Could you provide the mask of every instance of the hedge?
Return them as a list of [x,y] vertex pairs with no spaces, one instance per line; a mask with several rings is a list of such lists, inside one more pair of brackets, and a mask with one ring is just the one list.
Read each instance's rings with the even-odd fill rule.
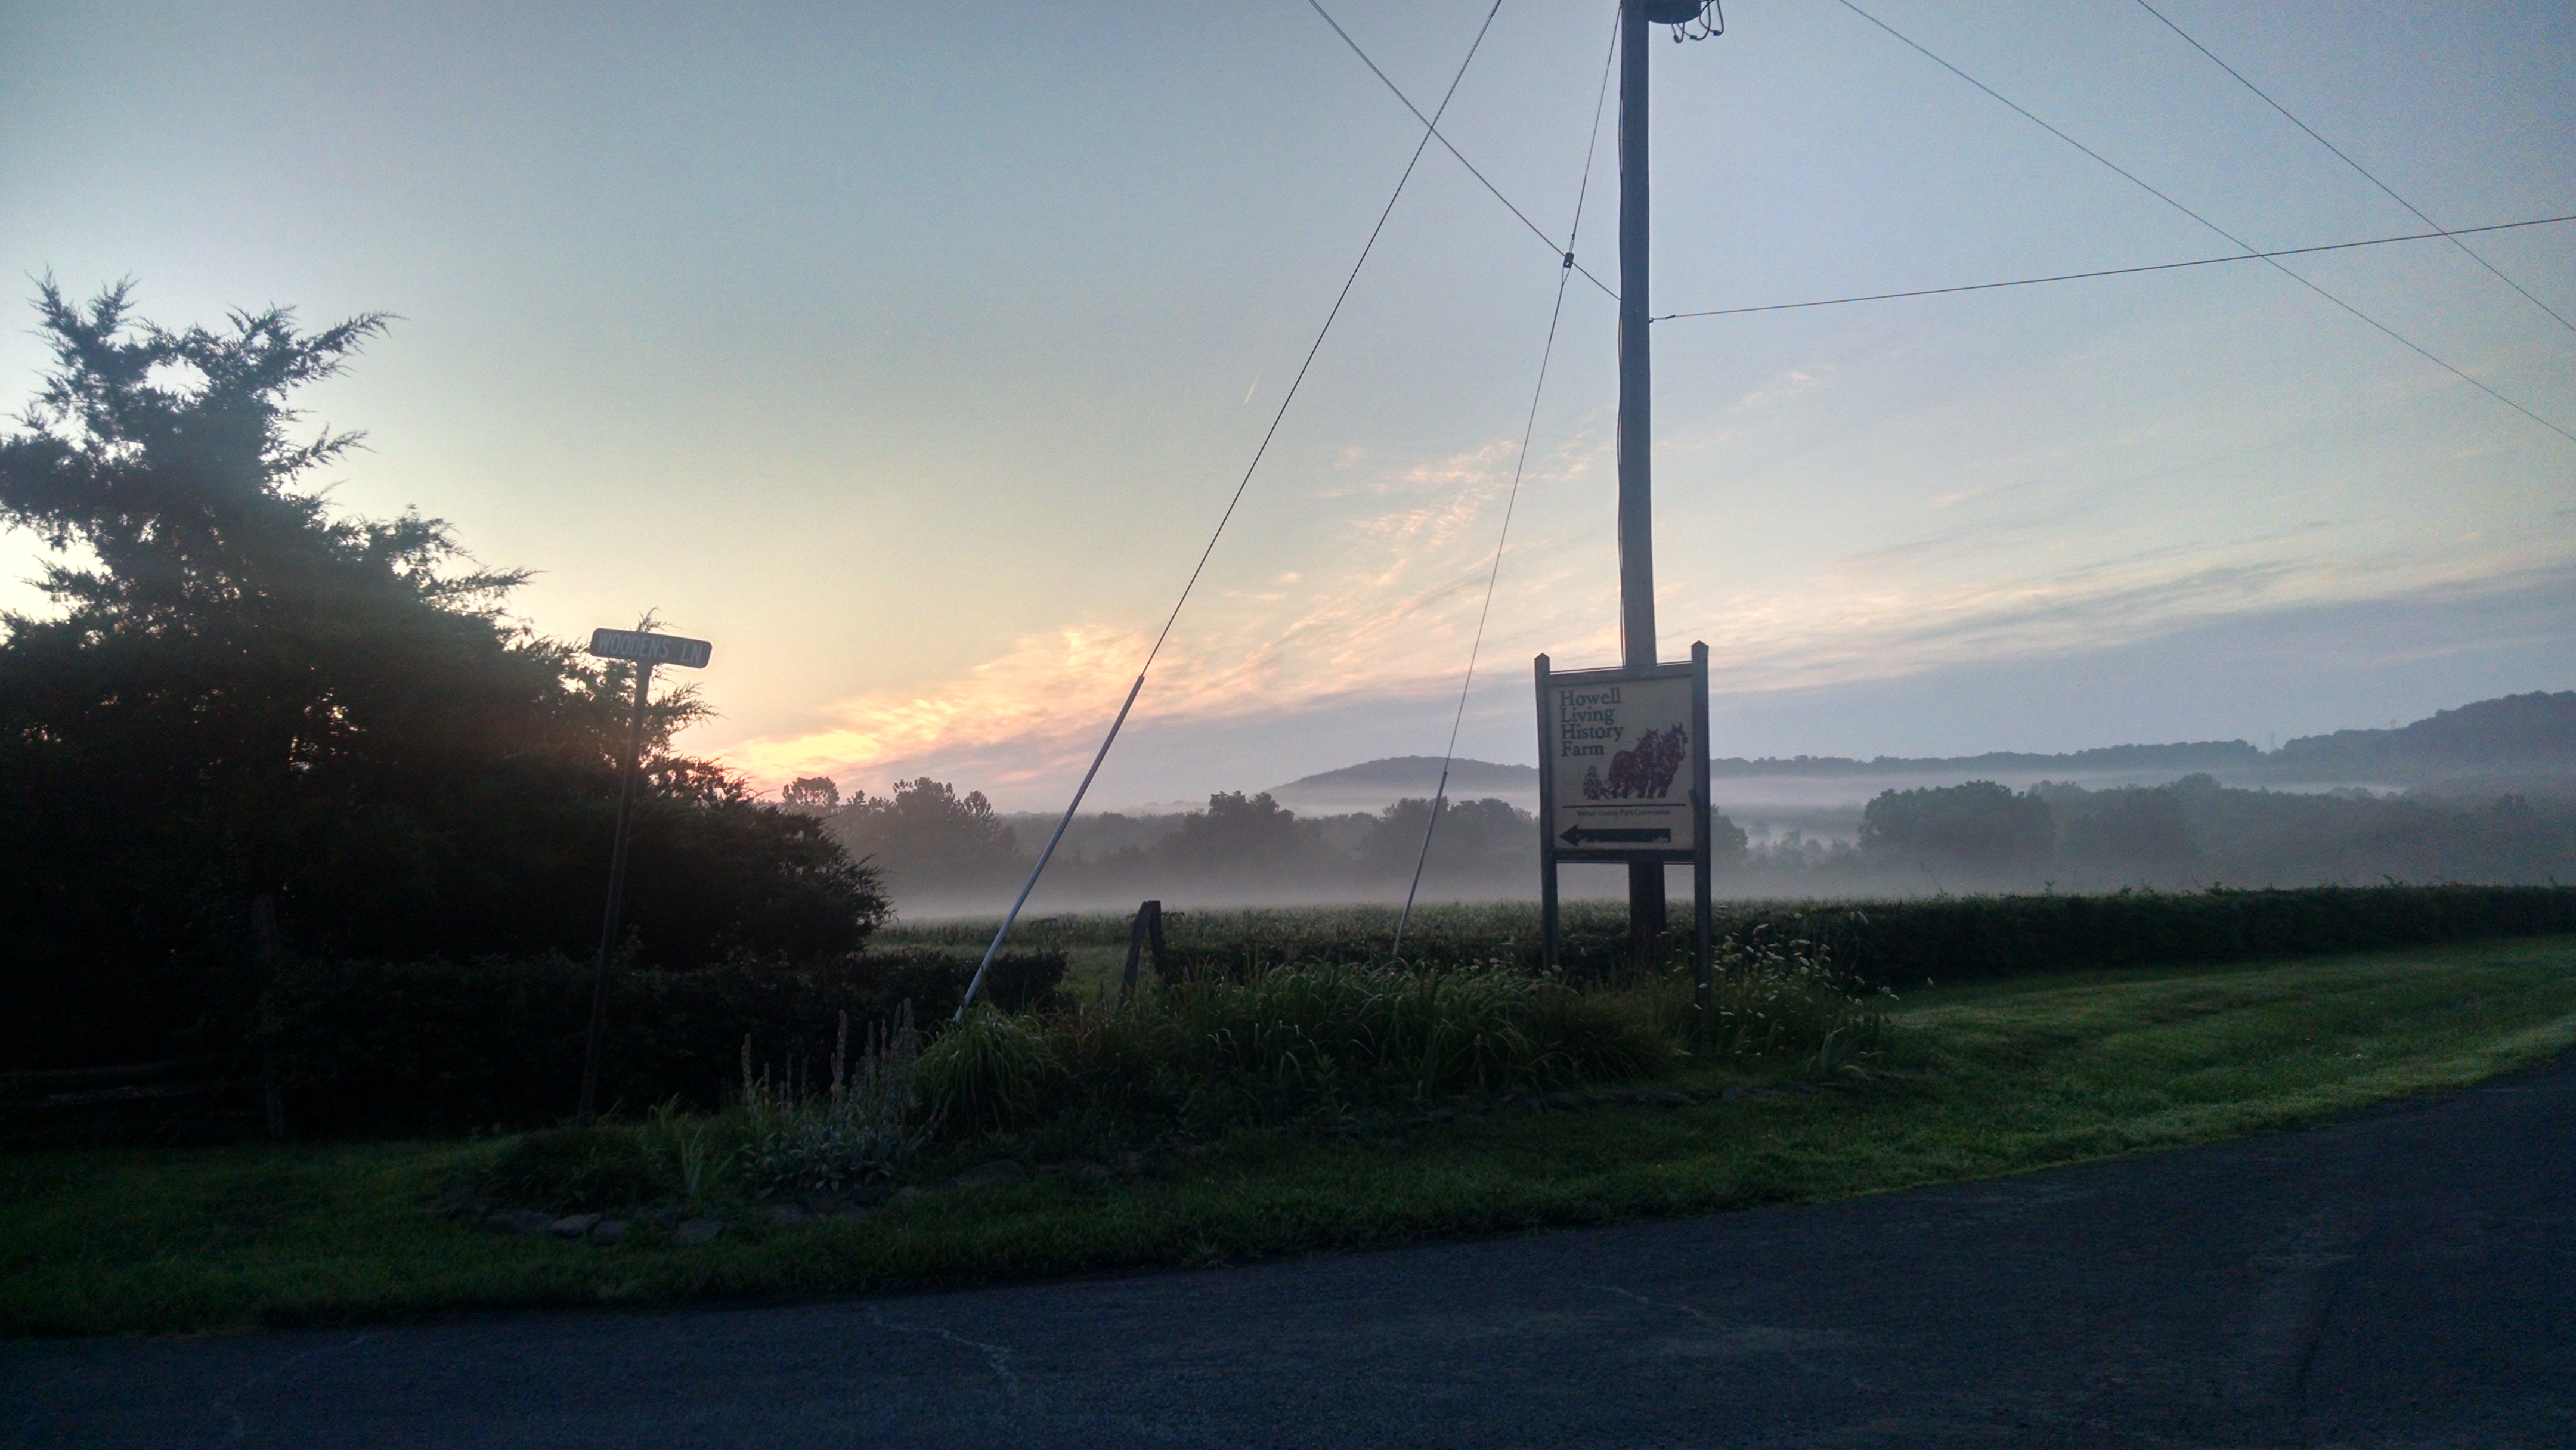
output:
[[1946,898],[1877,903],[1788,904],[1727,912],[1721,929],[1740,938],[1755,930],[1823,942],[1862,980],[1896,987],[2101,967],[2218,963],[2262,958],[2362,951],[2482,939],[2576,932],[2576,886],[2389,886]]
[[[550,1123],[569,1117],[577,1099],[594,978],[592,963],[548,957],[451,963],[291,962],[281,970],[274,997],[287,1116],[297,1136],[360,1133],[438,1133]],[[632,970],[612,977],[601,1069],[601,1106],[632,1115],[671,1099],[708,1108],[739,1082],[745,1038],[758,1070],[825,1083],[841,1011],[850,1014],[853,1041],[907,1000],[925,1024],[953,1012],[978,957],[934,950],[875,953],[804,967],[738,961],[685,971]],[[1067,965],[1061,953],[1008,953],[995,960],[983,993],[1007,1009],[1050,1003]]]
[[[2352,951],[2511,936],[2576,932],[2576,886],[2388,885],[2384,886],[2063,895],[1937,897],[1876,902],[1718,903],[1713,924],[1721,940],[1804,939],[1825,943],[1845,970],[1870,983],[1896,986],[2107,966],[2199,963]],[[1196,976],[1243,978],[1295,961],[1384,961],[1386,936],[1331,922],[1303,931],[1292,921],[1264,921],[1258,933],[1176,944],[1158,968],[1167,979]],[[1435,971],[1494,961],[1539,971],[1544,955],[1534,910],[1479,914],[1467,929],[1417,931],[1406,943],[1406,964]],[[1616,974],[1632,964],[1620,909],[1588,903],[1568,911],[1560,937],[1559,967],[1577,980]],[[1686,897],[1673,902],[1670,955],[1687,950],[1690,906]]]

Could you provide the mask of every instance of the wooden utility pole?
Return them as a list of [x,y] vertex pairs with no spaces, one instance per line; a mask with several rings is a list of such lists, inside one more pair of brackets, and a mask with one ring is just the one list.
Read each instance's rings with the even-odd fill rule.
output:
[[[1617,439],[1618,538],[1623,666],[1637,669],[1658,664],[1651,523],[1651,387],[1649,287],[1648,116],[1649,9],[1672,10],[1670,3],[1650,7],[1648,0],[1621,0],[1619,145],[1621,182],[1619,242],[1620,252],[1619,400]],[[1632,945],[1642,952],[1667,929],[1665,866],[1661,861],[1631,861],[1628,866]],[[1706,740],[1690,745],[1705,754]]]

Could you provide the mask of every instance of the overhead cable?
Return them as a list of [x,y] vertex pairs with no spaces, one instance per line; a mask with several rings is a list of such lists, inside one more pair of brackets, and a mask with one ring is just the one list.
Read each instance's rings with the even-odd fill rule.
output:
[[1664,321],[1835,306],[1844,304],[1941,295],[2139,274],[2337,251],[2508,230],[2576,221],[2576,214],[2475,227],[2451,229],[2255,253],[2241,253],[2189,260],[2028,278],[1785,303],[1663,314],[1652,320]]
[[1317,0],[1307,2],[1386,88],[1420,121],[1430,128],[1431,135],[1498,201],[1535,236],[1563,259],[1563,265],[1579,273],[1614,301],[1618,294],[1574,259],[1571,236],[1561,247],[1519,208],[1438,130],[1433,118],[1426,117]]
[[[2139,5],[2176,35],[2353,170],[2428,226],[2439,228],[2440,224],[2289,110],[2146,0],[2138,0]],[[2576,325],[2460,239],[2460,228],[2442,232],[2461,251],[2540,310],[2574,332]]]
[[2464,382],[2561,437],[2576,443],[2576,433],[2546,418],[2461,369],[2261,251],[2218,224],[2044,120],[1855,4],[1853,0],[1836,0],[1847,9],[2019,115],[2241,249],[2251,259],[2258,260]]
[[1501,0],[1494,1],[1433,116],[1425,119],[1425,130],[1343,283],[1334,302],[1163,625],[1082,780],[968,984],[953,1020],[962,1020],[990,966],[1065,833],[1141,691],[1144,682],[1240,502],[1386,224],[1436,130],[1437,120],[1447,109],[1498,13]]
[[[1399,956],[1436,829],[1445,804],[1445,793],[1493,599],[1532,439],[1572,265],[1560,266],[1546,338],[1489,572],[1487,584],[1442,761],[1440,775],[1390,955]],[[1612,59],[1617,55],[1619,27],[1613,23],[1611,48],[1606,58],[1567,244],[1569,255],[1580,227],[1604,109]]]

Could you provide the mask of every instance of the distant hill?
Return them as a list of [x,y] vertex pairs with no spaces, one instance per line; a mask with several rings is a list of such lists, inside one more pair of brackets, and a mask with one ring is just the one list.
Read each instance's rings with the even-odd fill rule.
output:
[[2293,739],[2263,760],[2263,776],[2278,781],[2412,781],[2451,775],[2490,773],[2576,773],[2576,691],[2513,695],[2472,703],[2394,729],[2350,730]]
[[[2576,777],[2576,691],[2506,696],[2447,710],[2397,729],[2349,730],[2292,740],[2269,754],[2242,740],[2120,745],[2060,753],[1993,752],[1963,757],[1731,757],[1712,760],[1712,776],[1723,779],[1868,777],[1875,782],[1919,777],[1951,780],[2177,776],[2202,770],[2249,784],[2410,784],[2471,777]],[[1402,796],[1429,796],[1439,781],[1440,758],[1416,755],[1385,758],[1300,778],[1270,791],[1283,804],[1304,813],[1373,810]],[[1449,794],[1462,800],[1494,795],[1528,805],[1536,799],[1536,767],[1463,759],[1452,763]]]
[[2256,766],[2263,753],[2245,741],[2110,746],[2057,754],[1991,752],[1969,757],[1876,757],[1866,760],[1845,757],[1721,758],[1711,761],[1713,777],[1870,775],[1976,775],[1980,773],[2021,775],[2054,770],[2076,775],[2138,771],[2244,770]]
[[[2053,770],[2072,775],[2141,771],[2250,770],[2264,758],[2259,750],[2243,741],[2105,747],[2061,754],[1993,752],[1967,757],[1879,757],[1868,759],[1811,756],[1715,759],[1711,768],[1714,777],[1973,776],[1979,773],[2022,775]],[[1270,789],[1284,803],[1294,796],[1429,795],[1437,784],[1441,765],[1439,757],[1405,756],[1380,759],[1302,778]],[[1451,764],[1450,795],[1532,795],[1538,787],[1536,767],[1462,759]]]
[[[1309,776],[1272,788],[1271,795],[1292,807],[1300,800],[1364,800],[1389,801],[1405,796],[1429,797],[1438,786],[1442,763],[1441,758],[1417,755],[1385,758]],[[1535,799],[1539,774],[1534,766],[1497,763],[1463,758],[1450,762],[1449,794],[1453,798],[1472,799],[1491,796]]]

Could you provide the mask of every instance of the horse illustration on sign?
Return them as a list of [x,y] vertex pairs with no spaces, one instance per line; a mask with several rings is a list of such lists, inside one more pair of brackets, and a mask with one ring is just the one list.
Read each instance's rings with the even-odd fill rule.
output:
[[1686,759],[1687,731],[1683,725],[1675,724],[1663,729],[1648,729],[1631,748],[1612,755],[1606,781],[1597,766],[1588,768],[1579,787],[1585,800],[1660,799],[1668,797],[1670,785]]

